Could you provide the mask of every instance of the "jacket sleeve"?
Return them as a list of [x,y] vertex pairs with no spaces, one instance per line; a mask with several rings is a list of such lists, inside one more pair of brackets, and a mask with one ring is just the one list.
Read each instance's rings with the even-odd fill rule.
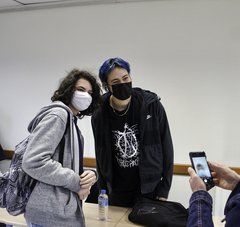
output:
[[232,192],[229,197],[226,205],[224,213],[225,213],[226,221],[226,227],[236,226],[240,226],[240,215],[239,217],[240,211],[240,181],[238,184]]
[[212,219],[212,199],[208,192],[204,191],[200,190],[202,191],[197,191],[193,193],[190,199],[189,212],[187,227],[196,227],[200,226],[209,227],[214,227]]
[[[102,175],[100,170],[98,166],[100,165],[97,164],[98,179],[97,184],[98,184],[98,188],[101,190],[102,189],[106,189],[107,191],[107,193],[109,193],[108,190],[108,188],[105,180],[104,179],[103,175]],[[97,162],[98,164],[98,161]]]
[[72,169],[68,168],[63,168],[61,164],[57,161],[53,160],[52,158],[63,136],[66,126],[66,122],[57,115],[53,114],[48,114],[40,121],[36,127],[32,132],[30,136],[27,148],[24,154],[23,159],[22,167],[25,172],[35,179],[44,183],[57,186],[61,186],[77,193],[80,189],[80,179],[79,175],[75,173]]
[[91,120],[93,133],[94,137],[95,145],[95,150],[96,162],[96,166],[98,177],[98,182],[97,180],[98,186],[98,188],[101,189],[107,189],[107,185],[103,175],[101,171],[99,160],[98,155],[99,157],[99,150],[100,146],[97,136],[97,131],[95,122],[96,120],[96,116],[93,116]]
[[159,198],[160,197],[168,198],[169,191],[171,186],[173,173],[173,147],[171,135],[168,122],[167,116],[163,106],[162,105],[160,101],[158,101],[158,107],[159,123],[159,127],[162,145],[163,159],[163,173],[162,178],[156,189],[156,194]]

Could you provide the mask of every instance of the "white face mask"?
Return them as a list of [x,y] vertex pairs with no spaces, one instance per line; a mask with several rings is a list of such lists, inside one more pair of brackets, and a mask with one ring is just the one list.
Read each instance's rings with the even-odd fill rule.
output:
[[90,106],[92,102],[92,98],[90,94],[87,92],[79,91],[75,91],[73,95],[71,103],[74,108],[80,111],[84,111],[85,110]]

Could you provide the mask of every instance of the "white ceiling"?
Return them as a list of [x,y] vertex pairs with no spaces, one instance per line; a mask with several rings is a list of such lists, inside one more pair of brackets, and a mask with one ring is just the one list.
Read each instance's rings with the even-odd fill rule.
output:
[[12,0],[0,0],[0,8],[5,7],[19,6],[20,4]]
[[50,1],[46,0],[20,0],[21,3],[28,4],[36,3],[49,2],[57,2],[61,0],[48,0]]
[[[40,8],[57,7],[69,6],[80,5],[104,4],[113,3],[130,2],[145,1],[143,0],[0,0],[0,13],[3,12],[7,12],[19,10],[28,10]],[[146,1],[150,1],[151,0],[144,0]],[[156,1],[157,0],[153,0],[151,1]]]

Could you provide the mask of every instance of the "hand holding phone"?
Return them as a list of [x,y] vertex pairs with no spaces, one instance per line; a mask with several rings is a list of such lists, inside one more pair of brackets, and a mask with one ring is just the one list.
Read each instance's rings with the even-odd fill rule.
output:
[[205,152],[190,152],[189,154],[193,169],[194,169],[198,176],[202,179],[206,186],[207,190],[211,189],[215,185],[208,165]]
[[193,192],[197,191],[202,190],[206,191],[207,189],[205,184],[201,178],[196,174],[195,170],[191,167],[189,167],[188,170],[188,172],[190,176],[189,182],[192,190]]

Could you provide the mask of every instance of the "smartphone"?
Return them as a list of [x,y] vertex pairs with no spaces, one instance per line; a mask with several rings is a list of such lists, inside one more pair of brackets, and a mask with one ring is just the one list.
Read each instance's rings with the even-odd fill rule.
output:
[[206,186],[207,190],[210,190],[215,185],[208,165],[206,156],[205,152],[201,151],[199,152],[190,152],[189,154],[192,166],[196,172],[198,176],[202,179]]

